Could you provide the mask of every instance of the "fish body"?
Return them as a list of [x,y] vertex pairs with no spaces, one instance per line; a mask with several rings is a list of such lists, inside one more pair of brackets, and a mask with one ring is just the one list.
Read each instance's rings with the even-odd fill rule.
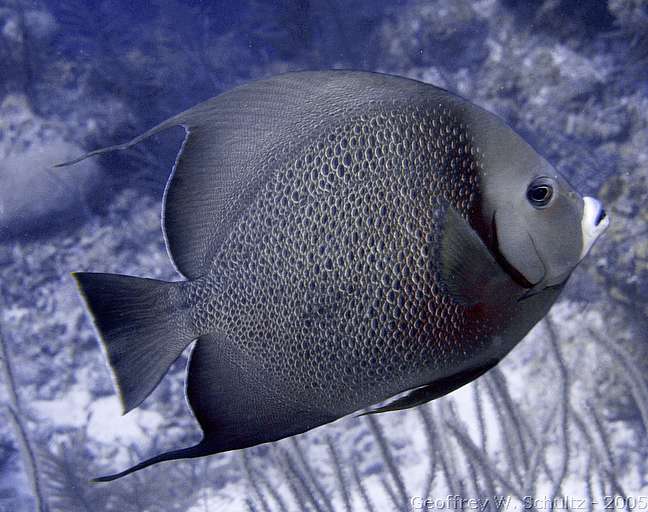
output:
[[550,308],[573,270],[609,222],[597,200],[581,198],[546,161],[497,117],[448,92],[420,82],[387,75],[347,71],[293,73],[242,86],[181,113],[127,144],[106,150],[126,148],[163,129],[181,123],[188,132],[165,192],[164,226],[169,254],[186,281],[171,283],[105,274],[77,273],[76,277],[101,337],[126,411],[140,404],[187,345],[196,339],[187,372],[187,399],[205,435],[199,445],[161,455],[104,480],[112,479],[162,460],[198,456],[251,446],[300,433],[408,391],[405,395],[374,412],[411,407],[443,395],[479,376],[499,362]]

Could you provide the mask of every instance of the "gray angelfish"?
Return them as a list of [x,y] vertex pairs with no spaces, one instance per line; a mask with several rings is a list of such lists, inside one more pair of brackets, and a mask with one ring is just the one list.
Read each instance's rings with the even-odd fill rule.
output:
[[162,130],[181,124],[188,132],[165,192],[163,224],[169,254],[185,281],[172,283],[119,275],[79,273],[75,275],[104,346],[125,411],[135,408],[147,397],[185,347],[195,341],[187,371],[186,398],[205,436],[196,446],[161,454],[118,474],[97,479],[108,481],[161,461],[203,456],[293,436],[409,390],[406,395],[373,412],[409,408],[449,393],[492,368],[546,314],[571,273],[609,222],[597,200],[579,195],[556,170],[496,116],[444,90],[414,80],[366,72],[328,71],[292,73],[240,86],[169,119],[127,144],[96,151],[85,156],[129,147]]

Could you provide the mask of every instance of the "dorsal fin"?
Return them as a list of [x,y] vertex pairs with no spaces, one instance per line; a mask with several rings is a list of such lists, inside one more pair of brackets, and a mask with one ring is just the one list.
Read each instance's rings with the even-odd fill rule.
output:
[[213,258],[238,217],[277,168],[289,158],[295,149],[307,143],[318,134],[317,125],[322,130],[350,114],[361,105],[371,101],[411,97],[413,90],[435,90],[419,82],[377,74],[357,72],[330,71],[290,73],[241,86],[197,106],[181,115],[183,123],[190,128],[167,187],[164,214],[164,223],[169,251],[178,269],[189,278],[199,277]]
[[439,101],[456,97],[441,89],[413,80],[382,74],[353,71],[318,71],[290,73],[243,85],[204,102],[164,122],[127,144],[93,152],[87,156],[115,149],[125,149],[153,134],[174,125],[184,125],[187,134],[166,188],[163,221],[168,250],[178,270],[191,280],[203,274],[240,214],[254,198],[256,193],[277,168],[293,154],[294,148],[302,146],[326,128],[362,111],[367,113],[367,105],[373,103],[416,100]]

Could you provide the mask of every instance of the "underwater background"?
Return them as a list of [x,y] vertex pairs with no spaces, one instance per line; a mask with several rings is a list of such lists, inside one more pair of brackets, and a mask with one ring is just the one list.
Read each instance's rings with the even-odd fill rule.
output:
[[[430,0],[158,1],[0,0],[0,511],[160,511],[553,510],[648,510],[648,17],[646,0],[571,1],[567,0]],[[600,198],[611,218],[611,227],[580,265],[554,308],[497,368],[451,395],[415,409],[359,418],[349,417],[292,439],[201,459],[160,464],[109,484],[90,484],[89,480],[170,448],[196,443],[201,433],[184,401],[185,352],[142,407],[122,417],[107,367],[70,272],[84,270],[179,280],[166,253],[160,223],[162,191],[184,134],[180,128],[155,137],[128,152],[114,153],[58,170],[51,166],[91,149],[124,142],[173,114],[246,81],[295,69],[354,68],[398,74],[442,86],[502,116],[582,192]]]

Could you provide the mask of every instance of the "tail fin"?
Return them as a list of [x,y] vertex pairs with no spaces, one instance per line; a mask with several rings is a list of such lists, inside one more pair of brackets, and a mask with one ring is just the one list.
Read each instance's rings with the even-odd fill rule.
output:
[[174,290],[176,283],[112,274],[90,273],[73,273],[79,288],[92,315],[110,365],[125,413],[138,406],[153,390],[171,365],[193,338],[183,319],[181,308],[176,305]]

